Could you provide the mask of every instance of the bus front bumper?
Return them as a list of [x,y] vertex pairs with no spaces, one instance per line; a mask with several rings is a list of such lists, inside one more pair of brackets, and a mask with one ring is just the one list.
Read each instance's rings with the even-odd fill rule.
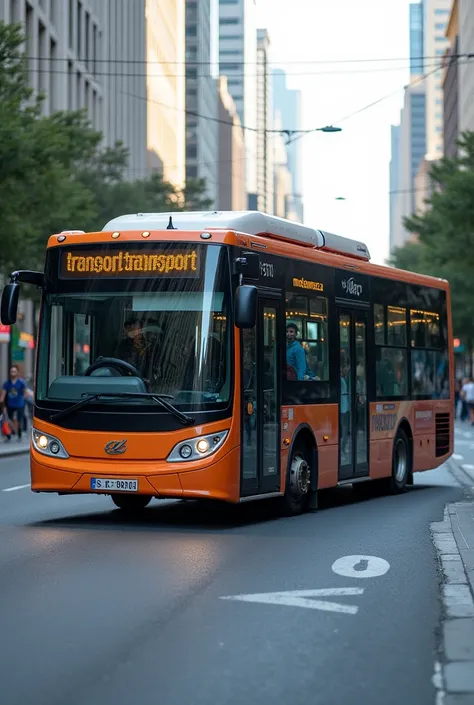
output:
[[[152,462],[148,461],[109,461],[105,463],[94,459],[77,458],[57,459],[43,456],[32,447],[30,464],[31,470],[31,488],[33,492],[51,492],[63,494],[112,494],[116,492],[149,495],[160,498],[204,498],[235,502],[239,502],[240,474],[240,449],[235,447],[212,463],[210,458],[204,466],[202,461],[175,464],[171,473],[170,464],[165,461]],[[137,480],[137,491],[129,492],[123,490],[93,489],[96,479],[107,480]]]

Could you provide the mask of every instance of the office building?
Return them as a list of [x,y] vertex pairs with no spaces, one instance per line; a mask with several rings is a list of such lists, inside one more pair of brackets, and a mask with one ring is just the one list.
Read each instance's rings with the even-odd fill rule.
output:
[[420,3],[411,3],[409,9],[410,72],[411,84],[405,89],[403,106],[399,125],[391,127],[390,195],[390,250],[403,245],[410,237],[403,224],[403,218],[409,216],[416,210],[415,201],[415,179],[426,152],[426,101],[425,82],[419,79],[424,69],[423,60],[423,29],[424,5]]
[[256,95],[257,113],[257,209],[267,213],[273,213],[273,154],[272,139],[273,135],[270,131],[273,127],[272,89],[270,63],[269,58],[270,42],[268,33],[266,29],[257,29],[257,91]]
[[218,198],[217,209],[222,210],[247,210],[247,202],[245,180],[245,149],[244,136],[236,106],[227,88],[227,80],[226,76],[219,76],[217,83],[218,113],[219,122],[217,126],[219,147],[218,156]]
[[[179,187],[183,185],[185,180],[185,0],[146,0],[146,51],[147,131],[148,165],[150,170],[156,170],[163,174],[164,179]],[[128,0],[118,0],[117,7],[121,5],[132,6]],[[138,7],[144,0],[134,0],[133,7]],[[104,0],[95,0],[100,3]]]
[[144,49],[145,25],[144,0],[139,0],[133,7],[123,0],[114,4],[93,0],[0,0],[0,19],[8,23],[22,23],[27,38],[25,48],[29,58],[28,63],[31,87],[36,91],[45,93],[43,111],[46,115],[58,110],[71,110],[87,108],[92,125],[103,133],[105,145],[111,146],[120,139],[130,151],[129,177],[146,175],[146,87],[144,68],[145,53]]
[[390,252],[395,246],[395,242],[397,227],[396,215],[398,215],[397,210],[397,203],[399,196],[399,179],[400,157],[400,141],[401,125],[391,125],[391,155],[389,171],[389,180],[390,202],[389,201],[390,217],[389,238]]
[[[301,91],[288,88],[286,73],[280,69],[273,69],[272,74],[272,86],[274,114],[280,113],[282,128],[290,130],[302,130],[301,103]],[[296,220],[303,223],[304,215],[302,192],[303,188],[302,181],[302,152],[303,140],[295,139],[286,146],[287,160],[287,166],[291,174],[293,192],[289,197],[291,201],[290,209]]]
[[423,40],[423,6],[421,2],[410,3],[409,10],[409,33],[410,55],[410,77],[411,79],[424,73]]
[[246,151],[246,187],[249,198],[249,207],[253,205],[256,197],[257,183],[256,169],[257,151],[256,129],[257,119],[257,79],[255,70],[257,51],[257,35],[256,0],[219,0],[219,73],[228,76],[228,89],[235,103],[244,132]]
[[398,148],[398,155],[393,161],[393,171],[396,178],[396,183],[390,185],[390,190],[394,192],[391,201],[390,248],[401,247],[410,237],[403,224],[404,217],[410,216],[415,210],[415,179],[426,150],[425,119],[425,92],[422,84],[409,86],[405,91],[404,104],[401,114],[400,125],[392,131],[393,145]]
[[[469,60],[462,58],[459,63],[459,132],[474,131],[474,58]],[[459,0],[459,50],[460,54],[473,54],[474,48],[474,9],[472,0]]]
[[446,34],[449,44],[444,59],[445,66],[443,72],[443,120],[444,124],[443,137],[443,148],[444,156],[451,158],[457,156],[457,143],[459,127],[459,64],[458,60],[459,46],[459,4],[458,0],[454,0],[453,6],[447,27]]
[[426,158],[430,161],[440,158],[443,154],[443,89],[442,85],[443,75],[441,70],[435,70],[443,65],[443,57],[448,46],[448,40],[446,36],[446,29],[450,14],[452,0],[423,0],[423,37],[425,61],[424,71],[427,75],[424,83],[426,91]]
[[216,81],[218,74],[218,0],[186,0],[186,24],[185,29],[186,63],[186,178],[204,178],[206,185],[206,195],[211,201],[213,207],[217,207],[218,197],[218,166],[219,132],[217,120],[218,110],[218,93],[216,89]]

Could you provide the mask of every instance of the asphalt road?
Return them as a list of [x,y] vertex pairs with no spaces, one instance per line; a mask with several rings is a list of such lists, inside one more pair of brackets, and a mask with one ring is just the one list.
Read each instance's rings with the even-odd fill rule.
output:
[[[442,519],[444,504],[461,498],[463,491],[446,467],[418,476],[416,486],[404,495],[356,501],[349,487],[325,493],[319,513],[290,519],[277,518],[273,505],[247,505],[227,514],[193,503],[152,503],[143,520],[124,520],[108,498],[35,495],[29,491],[27,457],[0,460],[0,704],[5,705],[303,705],[434,705],[435,692],[432,682],[439,615],[438,572],[428,524]],[[244,594],[346,588],[353,594],[304,597],[301,606],[261,603],[219,599]],[[351,555],[376,557],[390,564],[364,559],[342,562],[356,567],[348,578],[331,570],[335,560]],[[383,575],[365,577],[382,566]]]

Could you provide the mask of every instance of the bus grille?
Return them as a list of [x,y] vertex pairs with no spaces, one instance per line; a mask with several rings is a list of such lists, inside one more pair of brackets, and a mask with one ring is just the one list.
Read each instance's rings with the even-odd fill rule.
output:
[[435,440],[436,448],[436,457],[440,457],[449,453],[450,445],[450,413],[440,413],[435,415],[436,441]]

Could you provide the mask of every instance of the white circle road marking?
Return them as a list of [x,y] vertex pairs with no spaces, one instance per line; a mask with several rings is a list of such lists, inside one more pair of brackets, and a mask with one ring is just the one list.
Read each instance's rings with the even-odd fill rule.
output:
[[390,569],[390,564],[385,560],[379,557],[363,555],[351,555],[339,558],[333,563],[332,568],[333,572],[342,576],[354,578],[370,578],[382,576]]
[[464,458],[463,456],[459,454],[453,453],[452,457],[456,460],[463,460]]

